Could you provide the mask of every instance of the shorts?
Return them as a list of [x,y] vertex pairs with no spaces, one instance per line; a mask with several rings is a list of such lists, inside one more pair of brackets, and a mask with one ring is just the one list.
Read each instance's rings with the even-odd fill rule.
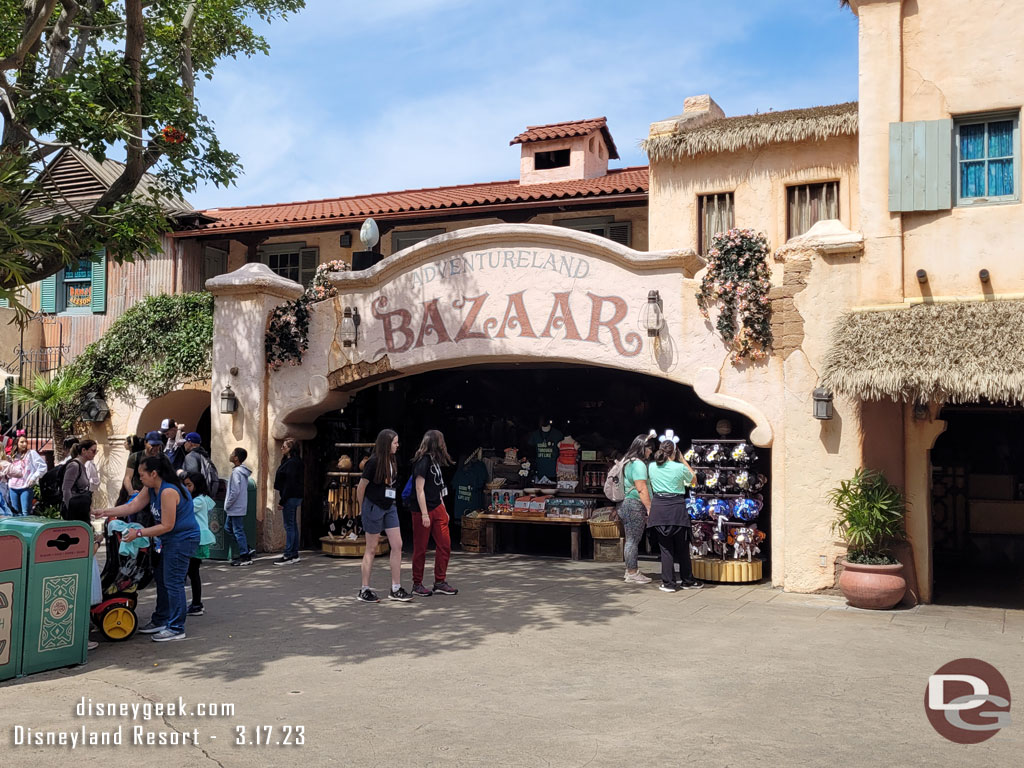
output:
[[388,509],[381,508],[368,499],[364,499],[362,509],[362,526],[366,533],[373,534],[379,534],[386,530],[399,527],[399,520],[397,508],[394,504]]

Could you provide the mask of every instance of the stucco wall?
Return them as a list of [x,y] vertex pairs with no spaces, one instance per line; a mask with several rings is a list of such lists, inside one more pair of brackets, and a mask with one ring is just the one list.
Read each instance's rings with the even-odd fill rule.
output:
[[[520,180],[522,184],[539,184],[576,179],[595,178],[606,175],[609,157],[609,152],[599,132],[587,137],[576,137],[559,140],[538,141],[521,145]],[[559,151],[557,150],[570,149],[570,162],[568,166],[539,170],[535,169],[535,156],[537,152]]]
[[651,169],[649,247],[653,250],[669,248],[698,248],[698,197],[707,194],[734,192],[735,226],[765,233],[773,250],[787,242],[787,187],[794,185],[839,180],[840,219],[850,230],[859,228],[859,202],[856,137],[847,136],[821,141],[779,144],[753,151],[698,156],[682,162],[653,163]]
[[[1024,100],[1024,35],[1024,5],[1018,2],[965,3],[954,0],[906,0],[903,5],[903,121],[930,120],[1003,110],[1019,111]],[[1024,293],[1024,271],[1011,259],[1007,259],[1007,244],[1024,240],[1024,210],[1019,202],[1015,204],[961,207],[945,212],[904,214],[904,281],[908,298],[958,296],[978,299],[987,295]],[[978,271],[988,268],[992,281],[986,286],[979,280]],[[924,268],[928,274],[928,283],[920,285],[915,271]]]

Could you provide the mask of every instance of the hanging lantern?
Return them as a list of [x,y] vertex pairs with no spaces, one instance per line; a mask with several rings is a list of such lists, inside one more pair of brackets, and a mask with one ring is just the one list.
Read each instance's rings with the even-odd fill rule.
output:
[[347,348],[356,345],[357,337],[357,325],[353,316],[353,312],[352,308],[348,307],[344,309],[342,318],[339,329],[338,336],[341,341],[343,346]]
[[644,310],[642,321],[649,337],[658,337],[665,323],[663,309],[659,291],[655,290],[649,291],[647,303]]
[[833,418],[833,401],[831,392],[823,387],[818,387],[812,392],[813,406],[813,417],[820,420],[829,420]]
[[236,412],[238,404],[235,394],[229,385],[222,390],[220,398],[220,412],[223,414],[232,414]]

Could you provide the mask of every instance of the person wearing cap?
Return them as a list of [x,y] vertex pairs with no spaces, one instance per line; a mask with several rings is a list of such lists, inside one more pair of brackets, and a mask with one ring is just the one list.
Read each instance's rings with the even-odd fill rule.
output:
[[201,474],[206,480],[211,497],[216,496],[219,484],[219,475],[207,452],[201,445],[202,439],[201,435],[196,432],[185,433],[183,446],[184,452],[183,470],[186,475],[193,474]]
[[139,472],[139,466],[143,459],[160,455],[163,450],[164,443],[162,434],[157,431],[150,431],[145,436],[143,450],[132,453],[128,459],[123,480],[123,485],[128,497],[133,496],[141,490],[143,486]]
[[160,432],[166,441],[163,450],[175,471],[182,469],[184,464],[185,454],[185,450],[184,446],[185,438],[181,435],[178,423],[172,418],[162,420],[160,427]]

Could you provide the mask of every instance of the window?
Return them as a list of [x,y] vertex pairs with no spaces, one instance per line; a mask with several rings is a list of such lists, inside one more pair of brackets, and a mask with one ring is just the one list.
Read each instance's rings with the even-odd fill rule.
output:
[[442,228],[437,229],[415,230],[409,230],[392,233],[392,254],[435,236],[446,233],[446,230]]
[[88,314],[105,312],[106,282],[106,249],[99,249],[91,257],[87,256],[40,282],[40,310],[45,313]]
[[733,192],[699,196],[698,233],[699,253],[703,255],[709,252],[713,237],[718,233],[728,231],[734,227],[734,201]]
[[804,234],[818,221],[839,218],[839,206],[838,201],[839,181],[794,186],[787,189],[788,216],[787,237],[791,238]]
[[318,248],[306,248],[304,242],[298,243],[277,243],[265,245],[259,248],[259,254],[262,261],[276,274],[290,280],[297,282],[304,287],[310,285],[319,261]]
[[203,246],[202,275],[202,289],[205,290],[205,285],[208,280],[221,275],[227,272],[227,267],[228,249],[211,246]]
[[615,222],[613,216],[583,218],[558,220],[553,223],[557,226],[561,226],[607,238],[627,247],[631,247],[631,221],[625,221]]
[[534,156],[534,164],[535,170],[542,170],[566,167],[570,165],[570,149],[557,150],[541,152],[536,152]]
[[957,204],[962,205],[1015,201],[1019,200],[1019,114],[1005,114],[993,116],[975,116],[958,119],[955,125],[955,143],[957,163]]

